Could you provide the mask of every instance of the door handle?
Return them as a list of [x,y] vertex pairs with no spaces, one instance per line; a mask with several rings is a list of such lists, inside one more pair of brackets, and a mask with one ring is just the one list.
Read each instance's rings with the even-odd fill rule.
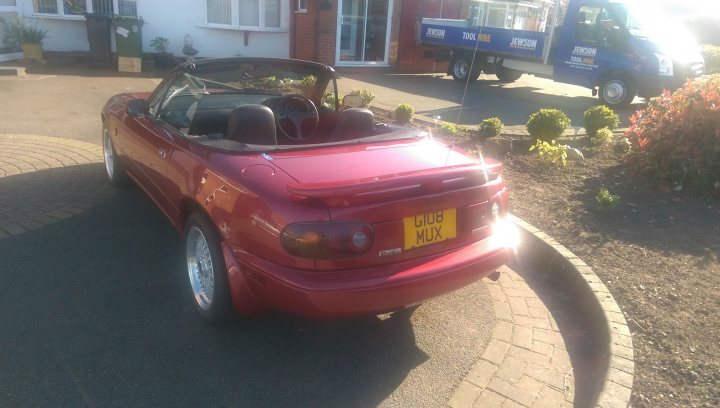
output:
[[161,158],[161,159],[165,159],[167,157],[168,151],[168,150],[164,148],[160,148],[158,151],[158,153]]

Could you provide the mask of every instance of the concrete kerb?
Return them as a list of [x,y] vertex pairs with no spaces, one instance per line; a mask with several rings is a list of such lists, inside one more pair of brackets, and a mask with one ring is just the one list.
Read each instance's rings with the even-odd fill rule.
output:
[[625,407],[629,406],[634,376],[634,361],[632,341],[627,323],[622,312],[607,288],[588,265],[566,248],[540,230],[519,218],[510,216],[514,223],[519,227],[520,237],[523,243],[524,257],[532,259],[541,270],[554,277],[565,287],[591,330],[592,337],[595,341],[594,346],[598,356],[594,388],[595,389],[594,407]]

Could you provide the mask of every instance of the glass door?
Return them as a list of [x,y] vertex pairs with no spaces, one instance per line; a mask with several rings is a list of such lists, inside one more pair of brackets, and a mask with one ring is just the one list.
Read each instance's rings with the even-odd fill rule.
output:
[[0,0],[0,61],[7,61],[22,58],[21,47],[20,43],[4,36],[5,30],[5,25],[14,23],[17,19],[19,14],[18,9],[17,0]]
[[337,41],[337,65],[367,65],[388,64],[389,39],[392,4],[392,0],[340,0],[339,5],[339,19]]

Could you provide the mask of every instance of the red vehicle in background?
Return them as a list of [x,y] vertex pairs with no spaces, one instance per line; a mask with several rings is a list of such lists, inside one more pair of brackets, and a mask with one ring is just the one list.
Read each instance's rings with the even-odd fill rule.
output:
[[[109,182],[120,186],[131,179],[141,187],[185,237],[188,278],[197,311],[208,320],[221,320],[233,309],[242,314],[254,314],[270,309],[307,316],[327,317],[379,313],[396,310],[463,287],[493,272],[507,260],[511,243],[506,220],[507,190],[499,173],[500,164],[482,162],[415,129],[376,123],[371,111],[358,108],[339,109],[334,69],[321,64],[294,60],[233,58],[201,61],[178,66],[152,93],[123,94],[112,97],[102,111],[104,156]],[[346,96],[344,107],[355,102]]]

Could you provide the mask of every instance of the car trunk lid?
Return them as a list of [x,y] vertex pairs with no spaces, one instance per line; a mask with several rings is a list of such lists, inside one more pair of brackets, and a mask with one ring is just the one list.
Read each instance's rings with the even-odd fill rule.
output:
[[369,252],[355,258],[316,262],[317,269],[343,269],[397,262],[448,251],[476,241],[488,234],[487,217],[490,201],[502,201],[503,182],[497,174],[501,166],[496,163],[480,163],[453,147],[430,140],[417,141],[400,141],[369,145],[339,146],[306,152],[282,152],[267,157],[278,167],[298,181],[288,185],[287,189],[293,199],[300,202],[305,200],[320,201],[328,208],[334,221],[362,221],[371,223],[375,231],[375,244]]

